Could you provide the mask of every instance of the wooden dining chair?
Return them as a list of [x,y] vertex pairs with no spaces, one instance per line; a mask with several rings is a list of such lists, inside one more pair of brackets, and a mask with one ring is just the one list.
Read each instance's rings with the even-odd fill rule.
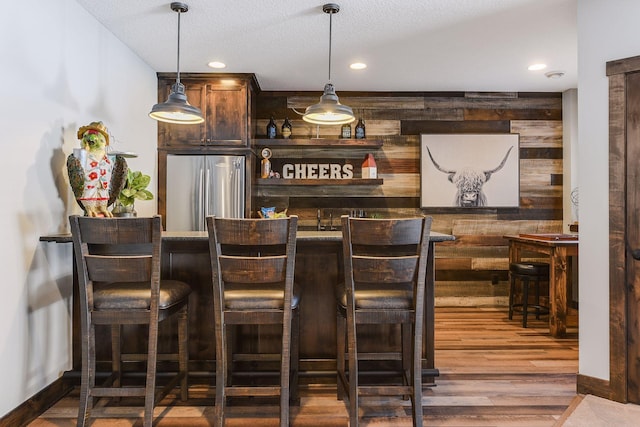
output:
[[[226,397],[267,396],[280,396],[280,426],[289,426],[289,400],[297,400],[298,364],[299,293],[294,285],[294,273],[296,248],[297,216],[274,219],[229,219],[206,217],[212,268],[216,350],[216,381],[215,418],[217,426],[224,427]],[[231,328],[236,325],[281,325],[280,380],[278,385],[235,383],[233,377],[234,348]],[[259,363],[268,360],[265,354],[256,354]]]
[[[190,286],[184,282],[172,280],[160,280],[161,235],[162,228],[160,215],[149,218],[94,218],[71,215],[70,221],[79,286],[82,350],[82,363],[80,401],[77,425],[82,427],[88,421],[95,398],[110,397],[144,397],[144,427],[152,426],[154,406],[163,396],[179,384],[182,400],[188,399],[188,362],[187,333],[188,299],[191,292]],[[166,355],[165,359],[178,362],[178,373],[161,389],[156,389],[156,377],[159,323],[171,317],[177,317],[178,329],[177,353]],[[97,325],[110,325],[112,346],[112,374],[104,384],[96,385],[96,329]],[[146,354],[121,354],[120,334],[122,325],[148,325],[148,341]],[[125,386],[122,382],[122,360],[146,361],[145,385],[141,386]]]
[[[344,284],[337,289],[337,382],[339,400],[347,396],[350,427],[359,426],[359,397],[382,395],[398,395],[411,397],[414,427],[422,427],[422,352],[425,287],[429,242],[432,219],[428,217],[393,219],[371,219],[342,216],[344,267]],[[401,343],[399,351],[383,353],[359,353],[358,338],[359,326],[372,324],[401,325]],[[368,383],[361,382],[364,372],[359,370],[359,363],[364,360],[374,360],[378,363],[384,360],[395,360],[400,367],[396,377],[400,379],[391,383],[387,377],[384,382]],[[388,342],[388,336],[379,336],[378,342]],[[345,341],[347,346],[348,369],[345,363]]]

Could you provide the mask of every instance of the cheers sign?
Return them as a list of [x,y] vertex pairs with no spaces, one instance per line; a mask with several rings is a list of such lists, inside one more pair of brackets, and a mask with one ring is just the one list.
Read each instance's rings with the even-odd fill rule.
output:
[[351,164],[319,163],[285,163],[282,167],[282,178],[287,179],[353,179],[353,165]]

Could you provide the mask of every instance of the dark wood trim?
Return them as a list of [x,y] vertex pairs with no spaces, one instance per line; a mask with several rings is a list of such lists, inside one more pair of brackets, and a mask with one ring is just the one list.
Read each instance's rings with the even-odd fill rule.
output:
[[[258,81],[254,73],[188,73],[183,73],[180,74],[181,79],[200,79],[204,81],[210,80],[213,74],[218,79],[229,79],[242,80],[248,82],[256,93],[259,93],[261,89]],[[170,72],[157,72],[157,76],[159,83],[163,80],[172,80],[176,78],[176,73]]]
[[611,61],[607,62],[606,67],[606,72],[607,76],[622,74],[633,72],[640,70],[640,56],[636,56],[623,59]]
[[73,382],[66,380],[64,376],[59,378],[52,383],[8,413],[0,419],[0,427],[20,427],[28,425],[32,421],[66,395],[74,388]]
[[621,402],[629,401],[628,389],[629,373],[629,337],[638,335],[637,331],[628,331],[637,313],[627,311],[629,299],[633,295],[627,284],[627,251],[625,246],[628,230],[626,215],[627,211],[627,146],[627,137],[629,122],[627,103],[628,74],[640,71],[640,56],[607,62],[607,74],[609,78],[609,240],[609,263],[610,267],[609,280],[610,346],[610,377],[608,383],[602,383],[602,387],[596,389],[597,395]]
[[626,207],[625,172],[626,156],[625,150],[626,140],[625,74],[609,76],[609,219],[610,245],[609,249],[610,263],[609,286],[610,338],[610,364],[609,393],[615,401],[626,402],[627,354],[627,345],[626,338],[627,324],[625,280],[625,247],[624,243],[626,231],[625,219]]
[[577,393],[582,394],[590,394],[601,397],[614,400],[611,391],[612,391],[611,386],[609,381],[597,378],[579,374],[577,376]]

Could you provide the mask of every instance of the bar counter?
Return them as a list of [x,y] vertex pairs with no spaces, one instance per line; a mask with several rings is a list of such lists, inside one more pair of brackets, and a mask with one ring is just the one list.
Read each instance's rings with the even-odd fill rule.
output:
[[[297,234],[297,246],[295,280],[301,287],[300,320],[300,372],[302,381],[315,382],[335,381],[336,319],[335,286],[342,281],[342,231],[313,231],[299,230]],[[194,288],[190,301],[189,332],[190,372],[215,372],[215,348],[211,275],[207,232],[163,232],[162,278],[183,280]],[[456,239],[451,235],[431,232],[425,299],[425,326],[423,372],[425,384],[433,383],[438,372],[434,362],[434,243]],[[236,343],[239,351],[279,352],[278,332],[271,326],[243,326]],[[370,327],[361,341],[364,351],[376,345],[393,346],[399,344],[395,337],[399,325],[365,325]],[[78,319],[77,286],[74,287],[73,342],[73,370],[80,370],[80,325]],[[123,330],[123,350],[142,351],[136,336],[144,331],[142,327],[133,326]],[[97,343],[98,369],[107,368],[110,357],[110,342],[106,339]],[[171,337],[177,333],[173,324],[160,330],[159,347],[161,351],[175,341]],[[71,243],[71,236],[67,234],[41,236],[42,242]],[[104,333],[108,337],[108,329],[97,333]],[[77,284],[74,268],[74,285]]]

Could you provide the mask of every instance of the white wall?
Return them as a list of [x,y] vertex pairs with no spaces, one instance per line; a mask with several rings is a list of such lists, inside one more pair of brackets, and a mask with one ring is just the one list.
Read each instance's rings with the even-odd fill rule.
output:
[[[67,217],[70,213],[79,213],[68,184],[65,162],[74,147],[80,147],[75,133],[79,127],[95,120],[101,120],[109,127],[114,148],[139,152],[140,157],[129,161],[131,167],[142,170],[153,177],[152,192],[156,191],[156,123],[146,115],[156,100],[156,78],[154,72],[73,0],[23,0],[14,8],[7,6],[0,20],[0,56],[3,60],[0,69],[0,121],[1,136],[0,177],[4,183],[0,188],[0,270],[2,274],[2,296],[0,300],[0,343],[0,416],[5,414],[51,383],[70,367],[71,329],[71,245],[40,243],[39,236],[68,230]],[[141,215],[155,214],[156,202],[142,202],[136,206]]]
[[579,0],[578,5],[578,40],[579,98],[578,103],[580,148],[578,159],[580,194],[580,256],[579,263],[580,285],[580,331],[579,372],[584,375],[609,380],[609,317],[608,302],[609,298],[608,229],[608,81],[605,62],[640,55],[640,44],[638,40],[638,18],[640,14],[640,3],[636,0]]

